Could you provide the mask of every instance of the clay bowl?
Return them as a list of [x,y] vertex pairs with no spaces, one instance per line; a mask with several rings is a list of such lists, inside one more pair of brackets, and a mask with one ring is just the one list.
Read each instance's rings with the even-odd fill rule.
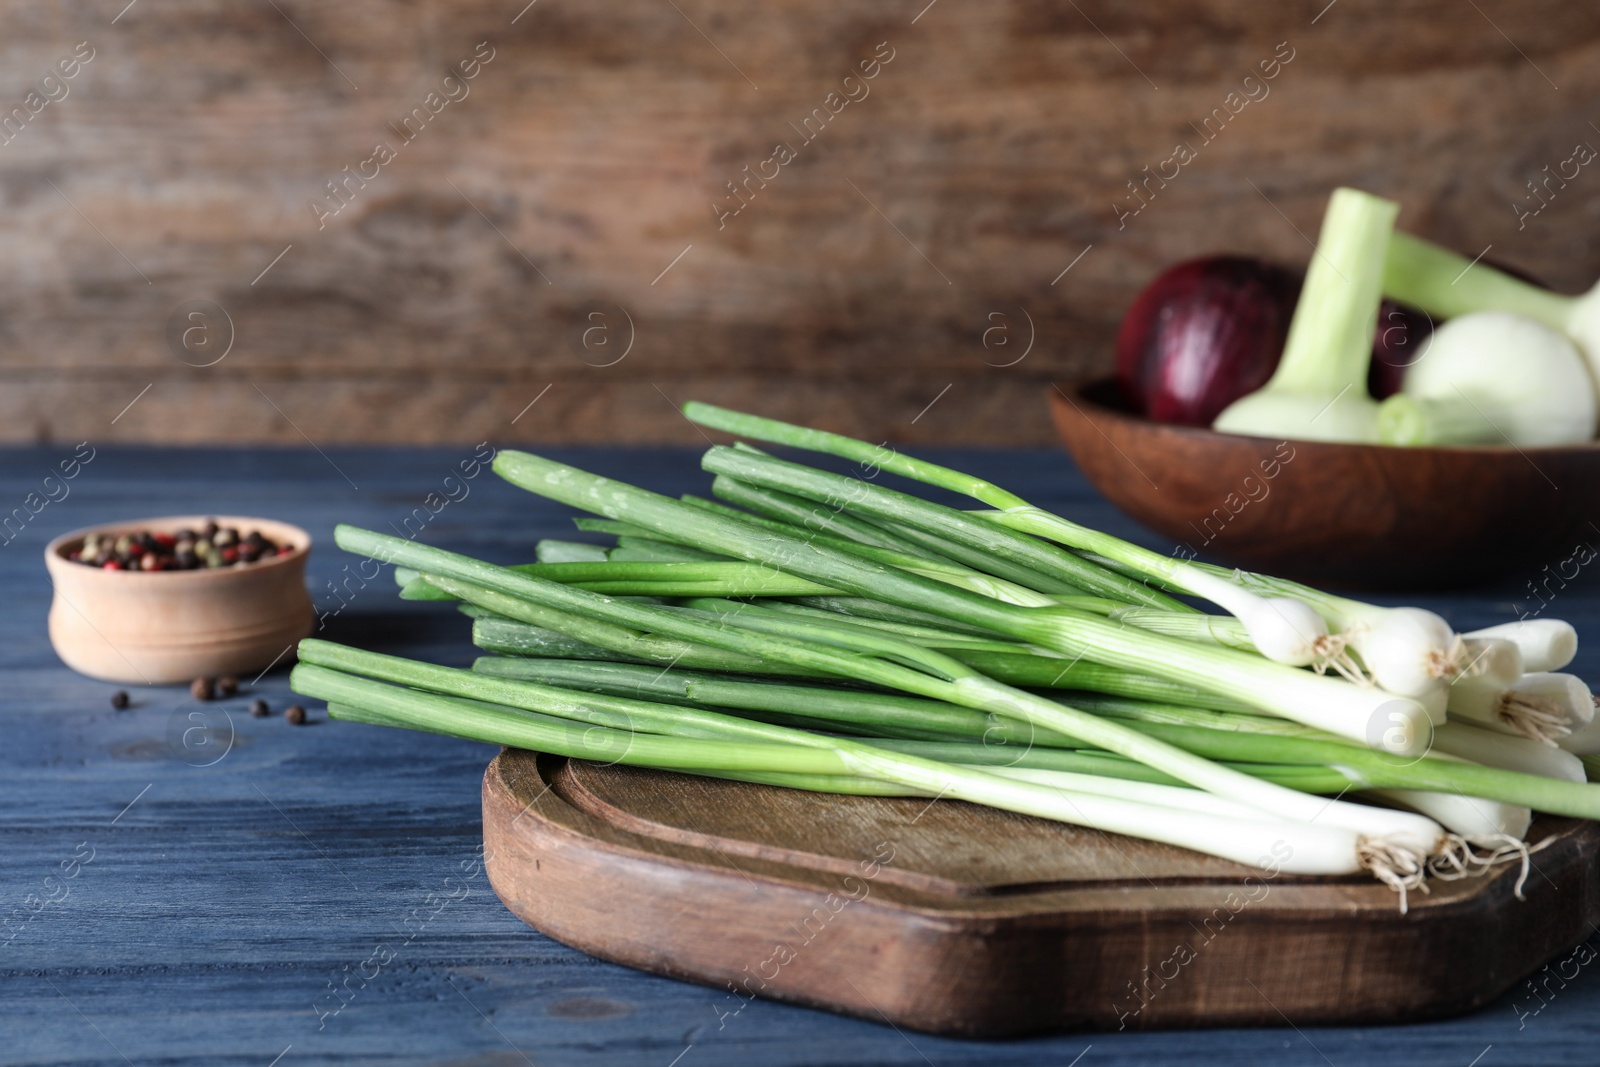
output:
[[[70,668],[94,678],[133,684],[185,682],[197,677],[247,673],[265,668],[311,631],[314,611],[303,578],[311,541],[305,531],[284,523],[240,516],[175,516],[122,522],[73,531],[51,541],[44,555],[55,593],[49,615],[49,633],[56,652]],[[292,552],[244,566],[169,572],[107,571],[68,560],[89,533],[119,533],[145,529],[159,533],[203,526],[208,518],[245,534],[256,530],[277,543],[292,545]]]
[[1518,449],[1511,447],[1406,448],[1257,438],[1152,422],[1126,411],[1110,379],[1052,390],[1052,413],[1059,433],[1085,477],[1121,510],[1174,541],[1171,550],[1316,584],[1380,590],[1464,588],[1507,573],[1541,583],[1547,564],[1563,584],[1600,549],[1600,444]]

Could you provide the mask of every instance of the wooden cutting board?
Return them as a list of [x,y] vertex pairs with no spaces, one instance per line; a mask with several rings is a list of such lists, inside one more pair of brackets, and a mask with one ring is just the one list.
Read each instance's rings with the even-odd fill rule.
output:
[[1180,849],[952,801],[823,795],[504,750],[488,767],[482,791],[490,882],[513,914],[559,941],[608,960],[715,987],[712,1008],[728,1019],[755,995],[798,1002],[931,1032],[995,1037],[1058,1029],[1385,1022],[1448,1015],[1482,1005],[1589,935],[1600,920],[1600,825],[1570,819],[1540,818],[1529,837],[1556,839],[1535,855],[1523,902],[1514,899],[1515,866],[1411,896],[1409,915],[1399,915],[1395,893],[1368,878],[1275,877]]

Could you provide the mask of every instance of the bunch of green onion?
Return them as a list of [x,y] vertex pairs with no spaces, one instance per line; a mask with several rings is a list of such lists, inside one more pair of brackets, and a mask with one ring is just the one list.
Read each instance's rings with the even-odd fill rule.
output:
[[[517,486],[593,513],[579,528],[615,538],[615,546],[541,541],[535,563],[505,567],[376,532],[340,525],[338,545],[394,567],[404,598],[459,602],[485,655],[464,671],[308,640],[301,643],[294,689],[327,702],[332,717],[439,733],[559,754],[830,793],[954,798],[1185,847],[1238,862],[1321,876],[1369,872],[1405,895],[1432,874],[1453,878],[1520,854],[1532,811],[1600,818],[1600,792],[1557,736],[1585,741],[1577,691],[1554,680],[1576,647],[1571,628],[1551,622],[1461,636],[1423,609],[1374,607],[1280,580],[1167,558],[1038,508],[989,482],[849,438],[693,403],[691,420],[755,440],[854,459],[862,476],[841,476],[744,447],[713,447],[703,459],[717,500],[667,497],[520,451],[500,452],[494,470]],[[879,470],[971,497],[983,508],[962,512],[876,483]],[[1227,614],[1204,613],[1179,596],[1206,600]]]

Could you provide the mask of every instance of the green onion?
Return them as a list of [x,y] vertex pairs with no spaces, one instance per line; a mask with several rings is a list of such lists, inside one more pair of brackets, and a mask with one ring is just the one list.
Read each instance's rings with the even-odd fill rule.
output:
[[[980,625],[1049,650],[1131,670],[1168,677],[1241,699],[1279,715],[1403,753],[1424,752],[1431,727],[1427,710],[1418,702],[1270,662],[1249,654],[1122,627],[1095,617],[1058,608],[1026,608],[1005,604],[800,540],[762,531],[649,492],[526,453],[506,450],[496,456],[495,471],[515,484],[560,501],[652,529],[675,530],[716,551],[759,562],[853,593]],[[720,450],[740,463],[774,464],[778,461]]]
[[[771,665],[755,657],[714,647],[708,649],[697,643],[643,632],[580,612],[565,611],[481,585],[438,574],[429,574],[427,580],[442,590],[494,612],[543,629],[556,630],[582,642],[606,648],[634,658],[669,667],[678,664],[699,668],[754,672],[770,671]],[[494,621],[483,619],[474,624],[475,644],[480,634],[492,641]],[[558,588],[567,588],[543,580],[527,579]],[[503,635],[507,630],[500,625],[498,632]],[[480,643],[479,647],[500,650]],[[504,568],[507,575],[517,573]]]
[[608,551],[607,559],[618,562],[683,562],[718,561],[726,558],[662,540],[624,535],[617,538],[617,547]]
[[[857,617],[840,618],[840,614],[788,600],[770,600],[763,603],[764,607],[822,621],[846,621],[853,625],[886,632],[925,646],[944,650],[959,649],[991,651],[1019,654],[1034,654],[1039,651],[1017,642],[991,637],[978,637],[942,626],[919,625]],[[1040,653],[1047,658],[1060,659],[1049,653]]]
[[[933,564],[942,563],[959,574],[989,574],[1005,580],[1012,586],[1041,594],[1072,595],[1080,592],[1078,586],[1011,560],[1002,554],[963,546],[958,542],[932,538],[916,530],[898,526],[889,531],[856,517],[800,497],[744,483],[721,474],[713,481],[713,493],[769,519],[781,520],[779,525],[735,512],[734,516],[770,529],[797,535],[802,529],[809,538],[870,558],[892,563],[932,577],[937,575],[886,557],[882,553],[896,553],[904,559],[922,558]],[[873,542],[885,538],[910,544],[910,551],[885,548]],[[1030,603],[1027,599],[1000,598],[1015,603]],[[1031,603],[1038,604],[1048,601],[1034,598]],[[947,556],[956,560],[955,564],[945,562]],[[833,536],[816,531],[830,531]]]
[[[543,539],[536,544],[536,561],[542,564],[603,561],[609,558],[608,550],[600,546],[588,543],[567,541],[552,539]],[[397,575],[396,579],[401,585],[406,584]]]
[[629,595],[638,588],[638,595],[675,596],[713,595],[734,596],[783,596],[828,595],[836,591],[823,586],[776,571],[769,567],[734,561],[676,561],[666,562],[602,561],[527,565],[517,568],[523,573],[593,591]]
[[1106,570],[1056,546],[996,526],[961,512],[868,482],[818,470],[749,450],[716,446],[706,452],[701,465],[709,472],[755,487],[782,491],[838,510],[904,526],[941,539],[941,543],[960,545],[983,553],[985,558],[1010,560],[1079,590],[1118,601],[1182,611],[1185,606],[1140,584]]
[[[1263,599],[1202,568],[1154,552],[1057,516],[990,482],[855,439],[700,404],[688,404],[684,410],[689,419],[733,433],[853,459],[865,467],[878,468],[974,498],[998,510],[975,517],[1047,539],[1120,566],[1099,567],[1099,573],[1131,574],[1211,600],[1245,624],[1254,645],[1273,661],[1298,666],[1324,662],[1342,666],[1342,645],[1328,642],[1327,623],[1305,605],[1288,598]],[[944,529],[933,518],[946,510],[898,493],[738,450],[713,448],[703,464],[720,475],[767,486],[786,485],[790,491],[902,522],[919,515],[926,530]],[[1132,603],[1170,610],[1190,610],[1175,600],[1129,597],[1125,588],[1107,595]]]
[[[333,716],[381,725],[400,726],[583,758],[599,749],[605,761],[692,771],[696,769],[864,777],[902,784],[939,795],[1169,843],[1255,865],[1272,854],[1273,844],[1291,842],[1292,855],[1283,869],[1298,873],[1340,874],[1357,872],[1372,862],[1357,832],[1334,825],[1237,818],[1221,825],[1210,813],[1047,787],[880,749],[839,738],[823,738],[770,725],[763,729],[794,736],[791,744],[653,735],[598,726],[574,730],[571,721],[530,711],[403,688],[307,663],[295,666],[291,679],[296,691],[328,701]],[[564,696],[527,693],[527,698],[561,714],[573,704]]]
[[1522,657],[1524,670],[1532,672],[1546,672],[1559,671],[1573,660],[1577,649],[1577,634],[1571,624],[1560,620],[1535,618],[1493,626],[1464,634],[1465,639],[1506,639],[1517,645]]
[[1451,721],[1436,730],[1435,748],[1441,753],[1493,767],[1577,783],[1587,781],[1580,760],[1571,753],[1549,744],[1484,729],[1467,722]]
[[1399,205],[1353,189],[1339,188],[1330,197],[1314,255],[1308,269],[1278,367],[1265,387],[1233,403],[1217,417],[1213,428],[1223,432],[1307,440],[1376,442],[1376,405],[1367,392],[1366,381],[1384,277],[1385,258]]
[[[1051,753],[1076,743],[1070,735],[1041,726],[1009,722],[946,703],[800,685],[742,681],[685,671],[658,672],[629,666],[489,658],[474,663],[477,672],[620,696],[638,696],[753,711],[789,713],[861,730],[879,729],[899,738],[920,730],[926,740],[965,738],[965,749],[910,748],[884,740],[881,745],[954,762],[1007,764],[1062,769]],[[1409,789],[1457,793],[1579,817],[1600,815],[1600,788],[1571,789],[1530,765],[1524,772],[1502,770],[1433,757],[1408,762],[1355,746],[1326,733],[1270,718],[1076,694],[1071,702],[1079,709],[1123,720],[1128,727],[1210,758],[1234,761],[1235,768],[1254,763],[1307,766],[1309,773],[1338,775],[1342,784],[1359,789]]]
[[856,774],[863,769],[829,749],[756,741],[657,735],[620,725],[602,725],[585,721],[597,717],[581,705],[571,705],[583,715],[576,719],[394,686],[304,662],[293,669],[290,680],[296,692],[348,709],[344,717],[427,730],[431,732],[571,757],[678,770],[713,769],[779,771],[814,774]]
[[1438,319],[1449,319],[1476,312],[1499,311],[1520,315],[1560,331],[1576,343],[1587,359],[1592,375],[1600,379],[1600,285],[1577,297],[1556,294],[1414,236],[1397,231],[1388,242],[1383,287],[1385,294],[1415,307]]
[[1590,819],[1600,818],[1600,787],[1432,756],[1409,762],[1336,739],[1281,736],[1129,721],[1128,727],[1203,756],[1245,762],[1322,764],[1346,774],[1355,789],[1406,788],[1468,795],[1570,817]]
[[[463,606],[485,614],[474,619],[472,637],[473,644],[486,651],[509,657],[556,657],[590,661],[617,661],[639,663],[661,663],[660,650],[654,655],[634,655],[580,640],[560,631],[508,619],[472,605]],[[629,631],[618,635],[622,644],[630,646],[650,639]],[[673,662],[668,654],[665,663]]]
[[[853,690],[752,681],[681,669],[666,671],[620,664],[602,664],[546,659],[495,657],[481,657],[473,664],[473,671],[494,677],[536,682],[551,686],[615,696],[736,709],[745,713],[779,714],[871,736],[904,737],[935,740],[950,737],[982,736],[1000,720],[975,710],[935,700]],[[1040,734],[1050,733],[1058,742],[1072,743],[1069,737],[1040,729]]]
[[951,649],[949,655],[986,675],[1022,688],[1083,690],[1145,700],[1230,711],[1257,711],[1257,706],[1251,702],[1223,695],[1171,678],[1091,661],[1082,657],[1072,660],[996,652],[986,652]]
[[[340,525],[336,544],[395,568],[404,598],[457,600],[479,646],[498,653],[463,671],[306,640],[292,680],[297,691],[328,701],[331,716],[595,759],[796,788],[878,796],[949,796],[1250,861],[1292,840],[1297,873],[1372,872],[1404,895],[1435,862],[1461,871],[1464,842],[1524,834],[1532,809],[1583,817],[1600,816],[1600,787],[1583,780],[1577,755],[1452,722],[1436,731],[1440,756],[1427,756],[1434,717],[1444,723],[1448,678],[1471,672],[1458,700],[1466,715],[1468,691],[1537,687],[1521,664],[1561,658],[1565,630],[1460,639],[1432,613],[1360,604],[1272,578],[1170,559],[1039,509],[988,482],[861,442],[729,412],[690,407],[713,425],[858,460],[866,475],[853,479],[778,459],[751,447],[713,448],[703,457],[719,495],[747,510],[695,498],[678,501],[522,452],[500,452],[495,471],[525,489],[598,514],[578,526],[617,538],[615,548],[544,540],[534,563],[505,568],[397,537]],[[880,468],[968,496],[997,511],[965,513],[875,484]],[[1203,615],[1165,592],[1211,598],[1234,617]],[[1569,719],[1593,719],[1587,692],[1570,685]],[[1323,676],[1325,666],[1365,682],[1365,670],[1391,691]],[[1349,791],[1411,811],[1340,799]]]
[[1439,694],[1471,665],[1462,640],[1437,614],[1417,607],[1383,607],[1329,594],[1311,587],[1266,575],[1196,563],[1192,566],[1218,577],[1222,576],[1262,595],[1294,599],[1309,606],[1325,619],[1330,628],[1346,638],[1378,685],[1391,693],[1422,699]]
[[[477,617],[472,642],[484,650],[506,656],[642,662],[759,674],[802,675],[813,673],[781,664],[755,664],[710,646],[688,642],[663,642],[632,630],[592,626],[575,616],[569,624],[597,642],[590,643],[546,627],[523,623],[468,604]],[[1166,703],[1231,711],[1252,710],[1249,704],[1168,679],[1087,661],[1021,653],[993,652],[961,647],[958,638],[924,642],[987,676],[1010,685],[1026,688],[1084,690]],[[902,628],[884,631],[907,637]],[[774,610],[788,610],[782,603],[774,603]]]
[[1154,632],[1251,652],[1255,647],[1245,626],[1236,618],[1184,612],[1179,613],[1132,606],[1113,609],[1108,614],[1109,619],[1130,624]]
[[[1382,839],[1387,847],[1377,865],[1395,863],[1392,846],[1413,857],[1431,855],[1442,843],[1442,831],[1431,820],[1354,804],[1321,809],[1308,797],[1223,768],[1122,726],[989,679],[947,656],[880,635],[798,621],[760,608],[704,620],[693,613],[627,602],[575,589],[399,538],[340,524],[334,538],[341,547],[377,560],[415,567],[431,575],[451,577],[462,597],[499,611],[499,601],[523,600],[570,614],[586,614],[604,622],[712,645],[762,660],[774,660],[1032,722],[1143,762],[1199,787],[1281,817],[1346,824],[1372,842]],[[568,467],[550,471],[556,484],[596,486],[596,480]],[[998,603],[938,586],[946,597],[962,596],[1001,609]],[[702,521],[726,522],[703,513]],[[496,462],[516,454],[502,451]],[[693,509],[668,500],[674,508]]]
[[794,598],[793,603],[863,620],[924,627],[976,636],[994,636],[993,630],[967,623],[957,619],[864,597],[835,597],[806,597]]

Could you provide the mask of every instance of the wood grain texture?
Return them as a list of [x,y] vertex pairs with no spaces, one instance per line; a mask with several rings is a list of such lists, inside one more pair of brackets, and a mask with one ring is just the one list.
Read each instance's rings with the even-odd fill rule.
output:
[[[1596,555],[1600,534],[1600,443],[1547,447],[1404,448],[1250,437],[1150,421],[1126,412],[1110,379],[1052,390],[1050,401],[1057,428],[1081,471],[1125,512],[1175,541],[1172,554],[1191,559],[1201,554],[1276,576],[1359,589],[1393,591],[1457,587],[1505,573],[1539,574],[1542,565],[1558,560],[1555,582],[1569,579]],[[1529,586],[1541,603],[1556,590],[1541,588],[1542,574]]]
[[1076,1028],[1117,1029],[1271,1024],[1285,1015],[1310,1022],[1371,1024],[1452,1015],[1485,1004],[1585,937],[1600,921],[1600,826],[1571,820],[1543,820],[1530,836],[1554,839],[1534,860],[1543,904],[1529,907],[1513,898],[1518,871],[1504,867],[1486,879],[1440,884],[1400,916],[1393,891],[1366,877],[1323,879],[1272,876],[1182,850],[952,801],[829,796],[624,767],[573,762],[507,749],[490,766],[484,778],[484,825],[489,881],[512,912],[556,939],[608,959],[725,989],[730,1013],[755,995],[819,1005],[924,1031],[987,1037]]
[[[183,687],[132,688],[133,708],[118,715],[106,703],[113,687],[73,675],[53,657],[44,628],[51,592],[40,558],[51,535],[120,518],[204,510],[275,517],[305,528],[315,541],[307,572],[318,609],[337,608],[327,589],[347,560],[330,542],[338,520],[380,529],[407,516],[471,448],[425,449],[198,449],[102,447],[63,501],[50,504],[0,555],[0,920],[14,915],[82,841],[99,850],[60,903],[46,907],[0,949],[0,1062],[42,1067],[265,1066],[292,1044],[278,1065],[412,1063],[441,1067],[545,1065],[679,1067],[888,1067],[1065,1067],[1092,1045],[1077,1067],[1273,1064],[1463,1067],[1493,1045],[1479,1065],[1592,1065],[1600,972],[1568,956],[1482,1010],[1453,1020],[1376,1028],[1315,1026],[1293,1016],[1262,1029],[1100,1033],[987,1042],[940,1038],[770,1000],[754,1000],[730,1018],[725,993],[596,960],[528,929],[493,896],[482,874],[459,886],[482,838],[480,787],[492,746],[344,724],[289,728],[279,717],[252,719],[244,707],[258,695],[280,710],[292,699],[281,667],[233,702],[206,707],[231,712],[236,741],[211,767],[180,741],[195,708]],[[566,510],[485,476],[423,531],[422,540],[499,562],[524,561],[537,538],[574,536]],[[383,652],[465,666],[475,656],[458,615],[447,607],[399,601],[386,585],[361,592],[329,621],[323,636]],[[931,458],[1009,484],[1041,505],[1165,551],[1088,486],[1054,448],[1047,451],[931,450]],[[560,450],[559,459],[671,494],[706,491],[694,450]],[[1510,620],[1525,593],[1519,577],[1467,593],[1416,598],[1463,630]],[[0,449],[0,501],[19,503],[72,447]],[[1600,583],[1592,566],[1559,591],[1552,611],[1592,635],[1600,625]],[[383,944],[398,955],[323,1027],[312,1007]],[[428,894],[457,894],[405,945],[413,909],[433,910]],[[1600,677],[1600,643],[1586,641],[1573,668],[1582,677]]]
[[[0,262],[0,438],[15,440],[466,442],[497,434],[538,441],[691,442],[697,438],[668,403],[690,396],[902,439],[1045,445],[1051,437],[1042,384],[1104,371],[1117,317],[1138,286],[1173,259],[1229,248],[1302,264],[1329,188],[1352,182],[1403,202],[1402,224],[1473,254],[1493,243],[1494,256],[1571,289],[1600,274],[1600,182],[1585,170],[1518,228],[1528,183],[1588,138],[1600,81],[1600,13],[1583,4],[1349,0],[1264,6],[1240,0],[980,4],[821,0],[751,8],[721,0],[677,4],[410,0],[228,5],[216,0],[140,3],[121,14],[85,3],[42,6],[0,2],[0,115],[81,40],[96,56],[0,153],[7,254]],[[213,300],[231,320],[232,350],[214,367],[186,366],[166,339],[173,312],[193,300]],[[809,144],[794,131],[883,41],[895,57]],[[495,57],[407,142],[395,129],[483,41]],[[1283,41],[1294,54],[1259,98],[1211,133],[1199,127]],[[720,229],[715,204],[783,140],[797,155]],[[345,186],[349,205],[320,223],[310,204],[384,141],[396,154],[371,180]],[[1184,140],[1198,156],[1122,224],[1117,207]],[[209,352],[231,332],[214,316]]]

